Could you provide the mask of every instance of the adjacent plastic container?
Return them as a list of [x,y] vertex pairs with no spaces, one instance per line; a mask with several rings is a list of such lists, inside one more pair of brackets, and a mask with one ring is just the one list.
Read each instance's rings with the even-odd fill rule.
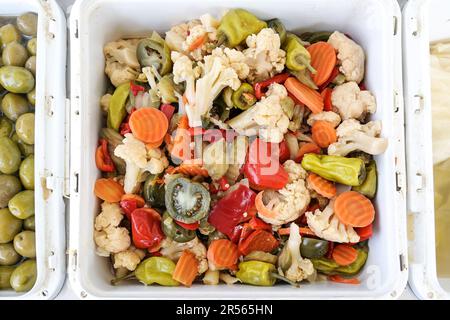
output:
[[450,40],[450,0],[409,0],[403,11],[404,20],[403,27],[404,40],[403,44],[406,123],[408,202],[408,235],[409,257],[409,283],[416,295],[421,299],[450,299],[450,278],[437,274],[435,238],[435,224],[433,174],[432,139],[431,89],[430,80],[430,43],[446,40]]
[[35,164],[35,204],[37,279],[33,288],[28,293],[16,293],[11,290],[0,290],[0,299],[50,299],[56,296],[64,283],[65,275],[65,230],[64,226],[65,208],[63,199],[64,171],[65,165],[64,158],[65,132],[65,76],[66,54],[66,21],[63,13],[54,0],[1,0],[0,15],[5,16],[16,16],[28,12],[34,12],[38,14],[38,40],[36,90]]
[[[277,1],[225,0],[220,2],[211,0],[202,1],[160,0],[149,1],[141,0],[120,1],[110,0],[78,0],[73,7],[70,20],[71,66],[71,144],[70,207],[69,278],[72,287],[80,298],[118,298],[185,299],[250,298],[263,299],[345,298],[352,299],[397,298],[403,293],[407,279],[406,218],[406,200],[404,150],[401,38],[401,15],[397,0],[337,0],[333,1],[317,0],[281,0]],[[376,203],[377,215],[374,235],[370,242],[370,253],[368,261],[360,277],[361,284],[352,286],[327,282],[310,284],[305,282],[299,289],[284,285],[271,287],[195,285],[191,288],[170,288],[129,283],[113,287],[109,282],[112,278],[110,260],[96,255],[93,234],[94,217],[98,214],[99,204],[93,193],[93,185],[99,174],[93,160],[102,118],[99,101],[107,86],[107,80],[104,74],[103,46],[108,42],[122,37],[148,35],[153,30],[165,32],[173,25],[208,12],[214,15],[219,15],[229,8],[239,7],[247,9],[264,19],[279,17],[289,30],[297,32],[316,30],[338,30],[350,34],[365,50],[367,55],[366,86],[376,95],[378,110],[372,119],[383,120],[383,135],[389,139],[389,147],[383,155],[377,157],[379,172],[379,189]]]

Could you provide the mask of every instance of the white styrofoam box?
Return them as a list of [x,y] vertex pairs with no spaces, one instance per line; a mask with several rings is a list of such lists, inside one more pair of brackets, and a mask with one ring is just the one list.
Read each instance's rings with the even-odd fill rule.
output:
[[0,289],[0,299],[50,299],[56,296],[64,283],[65,275],[65,230],[64,226],[65,208],[63,198],[64,172],[65,163],[64,158],[65,132],[65,94],[66,36],[66,21],[63,13],[55,1],[51,0],[1,0],[0,15],[5,16],[17,16],[26,12],[34,12],[38,14],[38,46],[37,57],[35,131],[35,207],[37,270],[38,276],[34,287],[27,293],[16,293],[11,290],[5,291]]
[[442,40],[450,40],[450,0],[410,0],[404,8],[404,23],[403,28],[404,38],[403,47],[404,57],[406,129],[408,185],[408,231],[410,284],[418,298],[427,299],[450,298],[450,278],[439,277],[436,267],[434,203],[433,173],[432,142],[431,88],[430,79],[430,42]]
[[[113,0],[78,0],[72,8],[70,21],[71,57],[71,175],[70,203],[71,219],[69,249],[69,279],[78,296],[85,298],[151,298],[155,299],[216,298],[292,299],[307,298],[398,298],[404,290],[407,278],[405,175],[403,133],[403,114],[401,68],[401,16],[397,1],[391,0],[337,0],[333,1],[305,0],[254,1],[248,0],[201,1],[157,0],[152,1],[138,0],[123,1]],[[165,32],[173,25],[208,12],[219,16],[228,8],[239,7],[247,9],[264,19],[279,17],[288,29],[296,32],[320,30],[339,30],[349,34],[364,47],[367,54],[366,86],[375,94],[378,104],[378,112],[372,117],[383,121],[383,135],[389,139],[389,147],[383,155],[377,157],[379,173],[379,189],[376,202],[377,216],[374,235],[370,242],[370,253],[368,261],[360,277],[361,285],[353,286],[324,282],[311,284],[305,283],[298,289],[284,284],[266,288],[257,288],[250,286],[209,286],[195,285],[191,288],[146,287],[137,283],[127,283],[114,287],[110,286],[111,274],[110,260],[96,255],[93,234],[94,217],[98,214],[99,204],[93,193],[94,182],[100,176],[93,159],[98,139],[98,134],[103,124],[99,102],[107,86],[104,70],[103,46],[108,42],[122,37],[149,35],[152,30]]]

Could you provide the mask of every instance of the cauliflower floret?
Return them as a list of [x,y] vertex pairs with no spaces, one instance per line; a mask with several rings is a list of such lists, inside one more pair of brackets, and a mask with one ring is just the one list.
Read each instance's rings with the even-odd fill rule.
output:
[[330,111],[324,111],[316,114],[312,114],[308,117],[307,124],[312,127],[315,122],[320,120],[330,122],[333,126],[335,129],[341,122],[341,118],[337,113]]
[[376,110],[376,103],[375,98],[370,92],[365,90],[362,92],[356,82],[349,82],[338,86],[334,88],[332,95],[332,103],[337,109],[342,119],[344,120],[353,118],[354,119],[360,119],[364,118],[367,113],[374,113]]
[[243,51],[246,58],[246,62],[250,67],[251,71],[248,77],[250,82],[258,82],[270,78],[284,69],[286,60],[286,54],[284,50],[280,49],[281,44],[279,35],[271,28],[263,28],[257,35],[253,34],[247,37],[246,42],[248,48]]
[[329,37],[328,43],[330,44],[336,49],[338,53],[337,57],[341,63],[340,71],[345,75],[347,81],[354,81],[358,83],[362,81],[364,77],[365,67],[365,55],[363,49],[359,45],[342,33],[336,31]]
[[224,65],[230,66],[235,70],[238,75],[239,79],[245,79],[248,77],[250,70],[249,66],[246,64],[245,60],[246,58],[242,52],[238,50],[227,48],[217,48],[212,51],[211,56],[218,57],[222,59]]
[[173,26],[166,34],[165,41],[171,50],[171,51],[175,51],[182,52],[188,54],[187,52],[183,52],[183,43],[188,36],[191,29],[196,26],[201,24],[200,20],[195,19],[188,22]]
[[106,61],[105,73],[107,74],[114,86],[118,86],[124,83],[137,79],[140,73],[140,65],[136,54],[138,42],[141,40],[137,39],[122,40],[122,39],[117,41],[111,42],[105,45],[104,49],[104,53]]
[[265,98],[264,96],[263,98],[253,106],[227,122],[228,125],[239,133],[244,135],[251,136],[257,133],[263,140],[274,143],[279,143],[284,139],[284,135],[288,130],[290,119],[284,112],[281,104],[283,99],[287,97],[287,92],[284,86],[275,83],[270,86]]
[[279,274],[294,282],[299,282],[304,280],[315,276],[316,272],[312,263],[309,259],[303,258],[300,253],[300,247],[302,240],[300,233],[299,228],[295,223],[291,223],[290,228],[290,235],[288,240],[279,256],[278,261],[278,270]]
[[95,226],[94,226],[97,231],[100,231],[109,227],[117,227],[123,219],[123,213],[121,207],[117,203],[113,203],[103,202],[101,206],[102,210],[100,214],[96,217],[95,222]]
[[289,180],[287,185],[283,188],[277,191],[270,190],[266,190],[263,195],[263,200],[268,210],[276,213],[275,217],[270,217],[259,214],[260,218],[266,222],[276,226],[280,226],[284,224],[295,220],[304,213],[311,200],[309,191],[306,186],[304,178],[305,178],[307,174],[301,166],[301,165],[289,160],[283,165],[289,176]]
[[112,97],[112,95],[110,94],[106,94],[101,98],[100,102],[101,108],[105,113],[108,112],[109,108],[110,101]]
[[123,251],[127,249],[130,245],[131,241],[128,230],[122,227],[114,227],[110,226],[100,231],[94,230],[94,240],[98,247],[98,252],[103,256],[109,256],[110,253],[118,253]]
[[326,208],[321,212],[318,208],[314,213],[310,212],[306,212],[307,222],[309,227],[317,236],[326,240],[335,242],[344,243],[355,243],[359,242],[360,237],[351,226],[347,226],[340,222],[338,218],[334,215],[334,206],[335,198],[332,198]]
[[345,156],[354,151],[359,150],[372,155],[378,155],[384,153],[388,145],[388,140],[385,138],[380,138],[381,130],[381,121],[372,121],[363,125],[359,121],[352,119],[344,121],[336,130],[338,138],[338,141],[332,144],[328,148],[328,154],[331,155]]
[[203,244],[197,237],[190,241],[183,243],[179,243],[175,241],[170,238],[166,237],[161,243],[161,248],[160,252],[163,256],[175,261],[179,259],[183,251],[187,249],[193,253],[196,257],[199,262],[198,273],[201,274],[208,270],[208,262],[206,257],[207,253],[206,247]]
[[113,267],[116,269],[122,268],[126,268],[130,271],[134,271],[141,261],[145,256],[146,255],[144,251],[131,246],[130,248],[124,251],[114,254],[114,260],[113,258],[114,263]]
[[118,157],[126,161],[126,172],[124,184],[124,189],[126,193],[134,193],[138,185],[140,177],[146,170],[152,174],[158,174],[164,171],[164,170],[169,164],[167,159],[159,149],[147,149],[146,145],[141,141],[136,138],[130,133],[125,135],[124,142],[115,148],[114,154]]

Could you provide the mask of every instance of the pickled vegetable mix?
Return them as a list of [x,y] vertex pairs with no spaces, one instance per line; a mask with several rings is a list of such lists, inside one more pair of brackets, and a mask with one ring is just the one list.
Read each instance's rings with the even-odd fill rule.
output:
[[278,17],[259,17],[246,9],[230,9],[221,17],[204,14],[198,18],[175,25],[164,33],[150,32],[147,37],[120,39],[104,44],[105,72],[111,83],[100,102],[104,115],[104,126],[100,133],[95,161],[102,176],[96,181],[93,191],[102,204],[94,223],[94,238],[98,255],[110,258],[113,268],[112,285],[120,285],[121,281],[134,279],[146,285],[174,286],[211,285],[220,283],[261,286],[271,286],[286,283],[299,288],[301,282],[323,279],[354,284],[369,255],[369,243],[377,217],[374,204],[377,188],[377,169],[374,157],[385,152],[389,142],[381,134],[381,121],[370,121],[370,115],[376,112],[376,100],[372,93],[365,89],[365,54],[363,49],[348,36],[338,31],[311,32],[298,35],[286,29]]

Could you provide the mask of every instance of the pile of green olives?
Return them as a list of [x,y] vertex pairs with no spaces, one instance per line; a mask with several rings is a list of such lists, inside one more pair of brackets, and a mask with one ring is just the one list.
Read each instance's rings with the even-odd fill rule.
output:
[[35,233],[34,182],[35,106],[35,85],[37,42],[37,15],[33,13],[25,13],[9,23],[0,23],[0,289],[12,289],[18,292],[25,292],[30,290],[34,285],[37,275]]

